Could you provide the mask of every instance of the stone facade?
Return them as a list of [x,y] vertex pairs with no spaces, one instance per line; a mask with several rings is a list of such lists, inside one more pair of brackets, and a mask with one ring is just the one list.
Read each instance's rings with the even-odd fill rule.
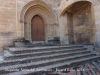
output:
[[12,44],[12,40],[17,38],[20,37],[24,37],[30,41],[31,42],[32,42],[31,33],[31,20],[33,16],[38,15],[43,18],[43,19],[45,26],[45,42],[48,43],[48,40],[51,40],[55,38],[55,37],[59,37],[60,39],[61,44],[75,44],[80,43],[85,44],[94,44],[100,46],[100,0],[0,0],[0,39],[0,50],[1,48],[1,51],[3,46],[7,46],[10,44]]
[[[68,11],[68,7],[69,8],[75,3],[81,1],[87,1],[91,3],[91,15],[92,19],[91,17],[92,21],[91,20],[93,27],[92,31],[93,29],[93,35],[92,33],[93,37],[92,35],[93,38],[91,42],[94,42],[92,43],[100,46],[99,43],[100,40],[99,39],[100,34],[99,36],[100,32],[99,34],[100,31],[99,28],[100,20],[99,16],[100,18],[99,13],[100,11],[99,10],[100,4],[99,6],[100,2],[99,0],[94,0],[96,1],[92,0],[67,0],[69,1],[63,0],[63,3],[62,1],[59,8],[58,6],[59,17],[60,15],[59,22],[60,20],[59,25],[64,25],[65,27],[64,27],[60,26],[60,32],[61,30],[60,34],[61,36],[60,37],[62,42],[65,43],[69,43],[66,41],[70,40],[68,39],[67,38],[65,42],[66,34],[65,36],[66,32],[68,35],[68,30],[67,32],[68,28],[67,30],[64,28],[66,28],[67,21],[66,23],[67,18],[64,16],[66,15],[65,12]],[[82,31],[77,31],[80,32]],[[75,30],[74,28],[73,30]],[[65,31],[63,31],[64,29]]]
[[17,31],[16,20],[16,0],[0,0],[0,54],[2,54],[2,48],[5,46],[7,46],[11,44],[13,39],[17,37],[17,33],[16,35]]

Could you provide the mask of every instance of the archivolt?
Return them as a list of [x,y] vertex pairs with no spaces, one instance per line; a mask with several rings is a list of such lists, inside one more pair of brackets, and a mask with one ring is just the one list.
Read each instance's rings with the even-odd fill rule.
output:
[[97,5],[99,2],[96,0],[70,0],[70,2],[66,2],[68,1],[64,2],[66,1],[62,2],[59,8],[58,9],[60,8],[61,9],[59,15],[59,17],[64,14],[67,9],[73,4],[77,2],[84,1],[90,2],[93,6]]
[[26,22],[33,17],[33,16],[38,14],[38,15],[42,16],[43,19],[48,23],[55,23],[55,17],[54,13],[50,7],[45,3],[42,1],[32,1],[30,2],[24,6],[24,7],[21,12],[20,16],[20,20],[23,22]]

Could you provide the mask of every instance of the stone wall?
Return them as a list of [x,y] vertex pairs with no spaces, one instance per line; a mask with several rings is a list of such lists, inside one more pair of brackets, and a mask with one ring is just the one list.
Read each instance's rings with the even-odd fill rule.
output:
[[97,41],[94,43],[100,47],[100,0],[99,0],[99,4],[97,4],[94,8],[95,13],[94,11],[95,15],[94,13],[95,19],[95,26],[96,24],[95,31],[95,36],[96,34],[95,40]]
[[73,27],[74,31],[74,37],[75,43],[86,44],[93,44],[94,41],[93,36],[94,36],[93,33],[93,26],[94,22],[92,20],[93,17],[91,11],[92,13],[91,8],[92,10],[91,5],[92,4],[88,3],[83,6],[85,7],[78,7],[81,8],[81,9],[75,12],[74,11],[73,18],[73,23],[74,29]]
[[16,0],[0,0],[0,54],[2,54],[1,51],[2,51],[2,47],[5,46],[9,45],[13,42],[10,40],[13,40],[16,36],[16,29],[17,31],[16,24]]
[[[90,17],[91,17],[92,15],[92,20],[91,19],[91,18],[87,18],[90,20],[89,24],[91,24],[91,22],[92,22],[92,26],[87,26],[85,29],[89,27],[90,29],[93,28],[93,36],[90,40],[92,40],[90,41],[94,43],[93,44],[100,46],[100,38],[99,40],[100,36],[100,15],[99,17],[100,13],[100,0],[63,0],[60,4],[59,8],[58,6],[59,21],[59,22],[60,27],[59,25],[60,29],[59,27],[60,31],[59,35],[60,33],[61,42],[65,44],[65,43],[68,44],[69,38],[67,38],[66,37],[69,36],[65,34],[68,34],[68,26],[67,28],[65,24],[69,25],[66,23],[68,22],[63,20],[68,20],[64,17],[68,15],[65,15],[66,12],[72,5],[73,4],[77,2],[86,1],[91,3],[92,4],[92,8],[91,11],[93,12],[89,13]],[[78,30],[80,29],[78,27],[74,27],[75,29],[73,30],[80,32]],[[92,32],[91,30],[88,32]],[[66,27],[66,32],[65,30]],[[91,34],[86,34],[89,35]],[[63,39],[65,38],[66,38],[67,39]],[[80,25],[79,27],[81,27]]]

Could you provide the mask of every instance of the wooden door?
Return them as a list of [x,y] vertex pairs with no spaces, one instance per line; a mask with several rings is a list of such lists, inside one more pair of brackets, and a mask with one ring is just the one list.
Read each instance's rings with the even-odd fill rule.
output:
[[35,15],[32,19],[31,29],[32,41],[44,41],[45,39],[45,30],[44,23],[41,17],[37,15]]

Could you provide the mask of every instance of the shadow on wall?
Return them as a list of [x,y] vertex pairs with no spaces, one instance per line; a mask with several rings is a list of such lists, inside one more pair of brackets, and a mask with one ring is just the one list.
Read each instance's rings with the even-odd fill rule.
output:
[[72,5],[72,6],[67,9],[66,13],[67,19],[68,32],[69,36],[68,34],[69,39],[69,43],[71,44],[75,43],[76,44],[93,44],[93,40],[94,42],[93,38],[94,34],[93,36],[93,25],[92,16],[93,18],[92,13],[92,4],[90,2],[86,1],[80,1],[78,2],[77,2],[73,4]]

